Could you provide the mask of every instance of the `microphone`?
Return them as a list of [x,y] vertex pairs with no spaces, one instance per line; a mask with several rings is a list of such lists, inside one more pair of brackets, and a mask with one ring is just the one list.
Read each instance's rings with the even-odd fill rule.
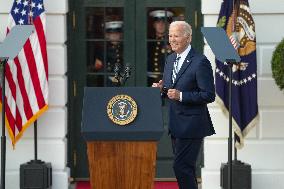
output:
[[130,72],[131,69],[129,65],[130,64],[126,64],[125,66],[124,73],[122,79],[122,84],[125,85],[126,81],[130,76],[131,70]]
[[116,63],[115,62],[114,71],[115,75],[113,76],[118,80],[116,81],[120,82],[120,76],[121,78],[120,73],[120,64]]
[[131,73],[131,69],[129,65],[126,65],[125,70],[125,78],[128,79],[130,77]]

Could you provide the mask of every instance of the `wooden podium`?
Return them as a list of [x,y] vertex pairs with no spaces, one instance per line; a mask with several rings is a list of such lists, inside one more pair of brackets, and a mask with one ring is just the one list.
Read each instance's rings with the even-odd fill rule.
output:
[[[161,100],[159,90],[155,88],[137,87],[113,88],[106,88],[93,87],[91,88],[85,88],[82,125],[82,134],[87,142],[87,149],[89,164],[91,189],[153,189],[153,183],[155,175],[157,143],[164,131],[161,107]],[[137,110],[137,115],[133,121],[125,125],[119,125],[122,123],[115,123],[112,119],[116,120],[117,116],[111,119],[110,112],[114,114],[116,105],[120,103],[127,104],[128,97],[135,101]],[[126,101],[122,98],[127,96]]]

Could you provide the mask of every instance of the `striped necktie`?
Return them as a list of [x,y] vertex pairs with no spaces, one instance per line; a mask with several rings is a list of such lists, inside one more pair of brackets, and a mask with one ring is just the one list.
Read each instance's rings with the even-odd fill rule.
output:
[[172,79],[172,83],[174,83],[178,73],[178,63],[181,57],[179,56],[177,56],[174,63],[173,68]]

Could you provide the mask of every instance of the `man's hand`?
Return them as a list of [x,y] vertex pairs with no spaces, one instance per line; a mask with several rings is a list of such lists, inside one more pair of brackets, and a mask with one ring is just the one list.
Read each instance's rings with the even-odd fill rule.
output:
[[153,82],[152,87],[157,87],[161,89],[162,89],[163,83],[163,81],[161,79],[158,83],[154,83]]
[[99,70],[103,68],[103,64],[102,61],[96,58],[95,63],[95,70],[93,71],[98,70]]
[[168,98],[174,100],[178,100],[179,102],[180,98],[180,91],[175,89],[169,89],[167,94]]

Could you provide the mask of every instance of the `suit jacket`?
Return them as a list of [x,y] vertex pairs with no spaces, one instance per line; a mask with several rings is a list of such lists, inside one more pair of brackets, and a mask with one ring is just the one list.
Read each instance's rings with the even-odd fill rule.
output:
[[177,75],[175,82],[172,84],[172,75],[173,65],[176,58],[177,54],[173,53],[167,57],[165,64],[163,79],[164,86],[168,88],[173,88],[182,92],[182,102],[175,100],[169,100],[169,133],[176,138],[202,138],[211,135],[215,133],[208,109],[206,104],[213,102],[215,99],[215,88],[212,68],[210,63],[204,55],[198,54],[192,47]]

